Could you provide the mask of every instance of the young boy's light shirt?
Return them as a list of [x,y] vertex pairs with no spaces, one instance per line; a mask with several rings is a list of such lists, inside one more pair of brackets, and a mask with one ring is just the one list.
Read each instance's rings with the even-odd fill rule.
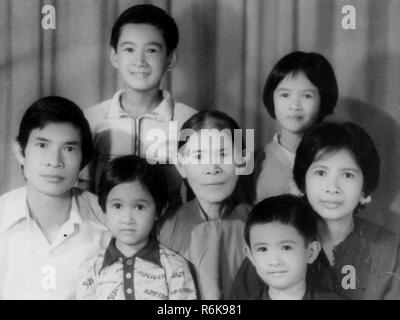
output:
[[164,163],[169,162],[174,154],[167,151],[176,149],[177,137],[179,130],[184,122],[198,111],[186,105],[173,101],[169,92],[162,90],[163,100],[152,112],[143,115],[137,118],[132,116],[125,110],[121,106],[120,100],[123,90],[115,93],[112,99],[107,100],[99,104],[86,109],[84,113],[90,125],[93,136],[93,141],[95,152],[94,160],[80,173],[80,180],[92,181],[94,178],[94,185],[97,190],[100,176],[105,165],[112,159],[123,155],[132,154],[157,160],[163,161]]
[[101,213],[97,203],[97,198],[92,194],[74,188],[69,220],[60,228],[58,235],[50,245],[36,222],[30,217],[27,202],[27,190],[25,186],[11,191],[0,197],[0,299],[75,299],[79,271],[87,261],[97,255],[99,251],[105,248],[110,238],[110,234],[105,226],[100,223]]
[[78,291],[77,295],[78,299],[102,300],[179,300],[196,299],[196,291],[194,283],[188,264],[181,256],[169,249],[161,245],[153,238],[152,238],[146,247],[141,250],[133,257],[128,258],[123,256],[115,246],[115,239],[113,239],[106,251],[88,263],[78,285]]

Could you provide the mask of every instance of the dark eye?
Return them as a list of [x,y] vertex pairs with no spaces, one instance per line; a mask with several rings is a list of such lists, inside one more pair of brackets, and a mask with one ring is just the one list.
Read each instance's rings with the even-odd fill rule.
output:
[[266,252],[267,250],[267,248],[265,247],[259,247],[259,249],[258,247],[256,251],[259,252]]
[[158,52],[158,50],[154,48],[150,48],[146,51],[149,53],[154,53]]
[[123,50],[129,53],[133,53],[134,51],[134,49],[130,47],[126,48]]
[[145,208],[145,206],[141,204],[139,204],[135,206],[135,209],[139,211],[146,209]]
[[112,203],[112,208],[117,210],[121,209],[122,205],[119,203],[114,203],[113,205]]
[[349,178],[349,179],[354,177],[354,174],[350,172],[345,172],[344,175],[345,178]]
[[309,99],[310,99],[314,97],[310,94],[304,94],[304,98]]
[[287,251],[291,250],[293,248],[289,245],[284,245],[282,248],[282,250]]
[[47,144],[43,142],[41,142],[37,143],[37,145],[38,147],[43,149],[46,148]]
[[66,151],[71,152],[75,150],[76,149],[72,146],[66,146],[65,149]]
[[326,174],[327,173],[323,170],[316,170],[315,173],[317,176],[325,176]]
[[280,96],[284,98],[290,97],[289,96],[289,94],[287,93],[281,93]]

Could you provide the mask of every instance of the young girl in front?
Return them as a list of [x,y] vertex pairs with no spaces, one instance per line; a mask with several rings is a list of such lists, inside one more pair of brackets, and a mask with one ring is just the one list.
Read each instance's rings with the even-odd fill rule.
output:
[[351,299],[400,299],[400,247],[399,238],[386,229],[359,217],[360,209],[371,201],[371,193],[377,188],[379,180],[379,155],[370,136],[358,125],[351,123],[324,123],[310,130],[304,137],[297,150],[293,174],[297,184],[318,216],[318,237],[323,247],[322,264],[323,269],[331,270],[337,291]]
[[193,264],[198,278],[200,294],[202,299],[221,299],[226,298],[235,274],[244,257],[244,241],[243,237],[244,223],[251,206],[235,202],[233,194],[237,185],[239,165],[236,160],[242,158],[242,141],[234,141],[234,130],[239,128],[236,122],[226,114],[215,110],[201,112],[193,116],[183,125],[180,134],[177,169],[195,194],[195,198],[182,206],[174,215],[166,220],[161,227],[160,234],[160,241],[166,246],[171,248],[181,254]]
[[256,203],[266,198],[286,193],[298,194],[299,192],[292,178],[292,172],[296,149],[305,131],[309,128],[323,120],[326,116],[332,113],[338,97],[338,87],[334,72],[330,64],[322,55],[312,52],[308,53],[299,51],[288,54],[276,63],[266,81],[263,96],[263,101],[266,108],[271,117],[277,120],[278,130],[270,143],[265,146],[264,150],[258,150],[255,155],[255,168],[253,177],[256,191]]
[[99,203],[106,216],[106,223],[113,236],[105,252],[101,252],[96,258],[89,262],[83,273],[78,288],[77,299],[133,300],[159,300],[196,299],[196,291],[193,279],[187,261],[176,253],[158,243],[153,231],[154,222],[164,213],[168,203],[166,180],[160,167],[149,165],[145,159],[132,155],[116,158],[108,164],[102,174],[99,186]]

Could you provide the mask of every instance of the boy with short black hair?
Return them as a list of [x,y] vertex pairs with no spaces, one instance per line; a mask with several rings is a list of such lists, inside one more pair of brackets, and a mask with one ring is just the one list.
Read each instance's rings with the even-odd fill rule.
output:
[[87,260],[95,255],[107,242],[109,238],[107,230],[96,216],[100,211],[94,195],[74,188],[80,169],[86,165],[91,157],[92,149],[90,128],[80,108],[68,99],[55,96],[50,96],[41,99],[32,104],[23,115],[15,145],[16,156],[21,166],[27,185],[0,196],[0,299],[75,299],[78,271]]
[[178,131],[184,122],[198,111],[181,103],[174,102],[169,92],[160,89],[160,84],[164,74],[172,69],[176,62],[176,49],[179,38],[178,28],[173,18],[160,8],[149,4],[144,4],[131,7],[122,13],[116,21],[112,29],[110,45],[110,61],[117,70],[123,81],[123,90],[117,91],[113,98],[85,110],[85,114],[90,124],[94,140],[95,156],[89,168],[81,175],[82,185],[97,193],[97,189],[101,173],[106,164],[115,157],[130,154],[134,154],[145,158],[149,161],[163,163],[169,182],[169,193],[171,197],[171,207],[179,204],[179,188],[181,179],[174,166],[167,163],[173,162],[174,150],[176,144]]
[[266,285],[259,292],[247,298],[254,300],[312,300],[339,299],[339,297],[331,292],[321,289],[316,281],[307,275],[308,265],[313,263],[318,257],[321,247],[320,243],[316,239],[317,229],[316,220],[312,211],[303,201],[292,195],[281,195],[263,200],[255,206],[250,214],[245,227],[244,235],[246,243],[245,250],[246,254],[256,269],[258,275]]

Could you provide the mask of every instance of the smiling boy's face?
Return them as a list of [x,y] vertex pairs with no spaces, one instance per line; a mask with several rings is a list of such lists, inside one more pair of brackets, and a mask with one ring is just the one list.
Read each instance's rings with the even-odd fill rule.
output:
[[167,55],[167,46],[160,30],[154,26],[149,24],[127,24],[122,27],[116,50],[111,47],[110,59],[112,64],[119,72],[124,81],[127,88],[128,89],[140,92],[145,92],[151,90],[158,90],[163,76],[168,67],[172,68],[176,58],[175,51]]
[[258,274],[268,286],[278,290],[290,290],[304,283],[306,279],[307,265],[315,260],[319,252],[319,244],[315,241],[307,245],[302,235],[293,226],[283,224],[279,222],[269,222],[271,223],[257,224],[252,226],[250,230],[250,248],[246,246],[246,254],[254,265]]
[[43,129],[37,128],[32,130],[23,153],[19,145],[17,156],[19,162],[23,167],[23,171],[27,184],[28,192],[34,192],[51,196],[62,196],[70,192],[78,177],[82,160],[81,131],[69,123],[48,123]]

